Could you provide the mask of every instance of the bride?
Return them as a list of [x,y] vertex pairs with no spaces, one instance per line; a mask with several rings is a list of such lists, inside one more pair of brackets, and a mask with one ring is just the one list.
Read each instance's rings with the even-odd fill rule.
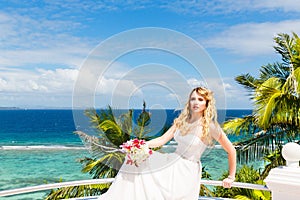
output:
[[192,90],[189,96],[189,99],[178,118],[175,119],[173,124],[170,129],[161,136],[147,142],[148,148],[155,148],[163,145],[174,138],[178,145],[174,153],[164,153],[155,152],[150,157],[139,166],[123,164],[117,176],[107,192],[101,195],[98,199],[103,200],[116,200],[120,199],[125,200],[195,200],[199,197],[201,174],[202,169],[200,159],[206,147],[212,145],[215,139],[220,144],[228,154],[229,172],[229,176],[223,180],[223,187],[230,188],[235,178],[236,166],[236,153],[235,149],[217,122],[217,117],[213,93],[209,89],[202,87],[197,87]]

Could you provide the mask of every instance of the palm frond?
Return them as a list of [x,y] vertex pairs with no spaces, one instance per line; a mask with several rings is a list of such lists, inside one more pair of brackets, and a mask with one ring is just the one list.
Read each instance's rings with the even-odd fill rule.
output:
[[100,112],[99,116],[100,116],[101,121],[108,120],[112,121],[116,123],[115,117],[113,111],[112,107],[110,106],[108,106],[107,109],[101,109]]
[[264,66],[261,66],[260,73],[260,80],[264,81],[268,80],[268,79],[273,77],[277,78],[282,81],[285,81],[288,76],[289,76],[290,72],[290,67],[285,65],[281,63],[275,62],[277,63],[272,64],[268,64]]
[[293,46],[294,42],[295,42],[293,37],[291,38],[288,34],[283,33],[279,34],[278,35],[278,36],[274,38],[275,43],[276,41],[277,46],[274,46],[275,51],[282,55],[282,61],[287,65],[289,65],[291,62],[291,58],[293,54]]
[[297,91],[299,98],[300,96],[300,67],[294,70],[295,81],[298,83],[296,83],[297,85]]
[[294,142],[299,140],[300,132],[300,127],[295,128],[294,126],[285,126],[284,129],[282,125],[280,126],[272,126],[272,128],[258,132],[250,137],[243,139],[239,140],[239,141],[234,143],[236,147],[237,151],[237,156],[239,163],[246,163],[255,161],[260,160],[266,155],[282,146],[285,142]]
[[84,111],[84,113],[90,120],[90,124],[91,122],[92,127],[97,128],[97,126],[103,122],[103,121],[108,120],[112,121],[116,123],[115,117],[113,113],[112,109],[109,105],[107,108],[108,109],[101,109],[99,113],[93,108],[88,109]]
[[268,128],[269,124],[269,121],[272,115],[273,108],[275,107],[278,101],[276,101],[279,96],[282,95],[281,88],[281,84],[282,84],[278,78],[273,77],[266,80],[256,91],[255,98],[255,116],[258,121],[258,125],[264,129]]
[[253,200],[247,197],[248,196],[241,195],[237,195],[233,198],[241,200]]
[[268,100],[268,101],[263,108],[259,110],[261,116],[258,121],[259,126],[265,129],[269,128],[270,124],[270,120],[273,114],[273,110],[275,106],[276,108],[277,102],[278,104],[277,98],[281,96],[281,92],[275,92]]
[[80,162],[85,164],[82,170],[83,173],[87,173],[91,174],[94,178],[114,178],[117,173],[119,169],[124,161],[124,154],[120,153],[108,153],[110,154],[106,154],[99,159],[94,159],[86,158],[81,160]]
[[243,74],[239,76],[236,77],[235,80],[236,81],[240,84],[244,86],[247,89],[251,91],[255,90],[257,87],[257,82],[260,81],[249,74],[247,73],[248,74]]
[[293,96],[289,94],[282,94],[277,97],[276,102],[277,103],[274,103],[273,113],[270,120],[269,121],[270,125],[276,125],[280,124],[284,125],[284,124],[288,125],[292,125],[296,127],[299,127],[300,123],[300,108],[299,101],[300,99]]
[[222,125],[223,130],[228,134],[243,135],[251,135],[261,130],[256,124],[255,120],[256,120],[254,116],[252,115],[247,115],[249,116],[245,116],[242,118],[237,118],[224,122]]
[[[293,68],[291,68],[291,71],[289,76],[287,77],[285,82],[282,88],[283,93],[289,94],[295,96],[295,97],[299,97],[298,91],[299,81],[298,83],[299,75],[297,78],[296,76]],[[299,73],[298,71],[297,73]]]
[[149,125],[151,121],[150,115],[148,111],[147,113],[144,109],[139,116],[137,120],[137,125],[141,127],[144,127]]
[[84,113],[90,120],[90,124],[91,122],[92,127],[95,127],[93,128],[97,127],[100,122],[100,117],[97,113],[95,109],[91,108],[92,109],[88,109],[84,111]]
[[[299,101],[298,97],[294,95],[295,91],[298,95],[295,86],[290,82],[296,79],[292,79],[290,75],[284,84],[279,79],[274,77],[269,79],[262,84],[259,88],[256,93],[255,100],[255,117],[257,118],[259,126],[265,129],[269,128],[270,126],[275,125],[281,123],[286,123],[293,124],[298,127],[300,121],[299,116],[300,108]],[[299,73],[297,69],[296,73]],[[296,78],[295,74],[293,77]]]
[[122,130],[115,121],[109,120],[105,120],[99,124],[97,128],[101,130],[105,133],[105,135],[109,140],[111,142],[117,146],[120,146],[124,141],[124,137],[125,137],[123,132],[122,131]]
[[235,146],[237,150],[237,159],[239,163],[247,163],[260,160],[264,156],[268,153],[270,148],[275,149],[274,141],[275,139],[273,134],[272,133],[268,133],[264,131],[260,131],[252,136],[252,137],[245,139],[235,143]]
[[292,63],[294,67],[294,69],[296,69],[300,67],[300,39],[297,34],[293,33],[293,35],[295,39],[294,50],[294,54],[291,61],[292,61]]
[[133,111],[131,108],[127,113],[121,114],[120,119],[119,117],[118,123],[121,128],[122,131],[124,135],[128,135],[128,139],[132,133],[133,121]]
[[151,118],[150,113],[146,111],[146,104],[144,100],[143,105],[143,107],[142,111],[139,115],[136,121],[137,126],[134,129],[134,134],[137,138],[141,139],[145,139],[146,135],[150,132],[150,130],[146,128],[150,123],[151,122]]
[[73,186],[61,188],[55,190],[51,190],[51,191],[47,197],[46,196],[45,200],[52,200],[63,199],[79,197],[90,196],[94,196],[99,195],[107,190],[110,184],[94,184],[96,185],[91,185]]

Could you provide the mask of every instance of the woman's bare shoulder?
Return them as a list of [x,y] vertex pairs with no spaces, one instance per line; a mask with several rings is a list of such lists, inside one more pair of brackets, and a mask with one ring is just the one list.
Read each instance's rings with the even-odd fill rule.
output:
[[218,140],[222,134],[223,132],[223,131],[219,124],[217,123],[211,122],[209,125],[209,131],[211,136],[216,140]]

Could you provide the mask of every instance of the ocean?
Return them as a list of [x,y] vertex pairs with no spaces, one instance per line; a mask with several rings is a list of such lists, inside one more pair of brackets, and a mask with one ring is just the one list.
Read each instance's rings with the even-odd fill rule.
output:
[[[0,191],[49,183],[54,183],[62,181],[73,181],[78,180],[91,179],[90,175],[81,172],[81,165],[77,160],[90,155],[80,139],[74,132],[77,126],[75,125],[72,110],[36,109],[5,109],[0,111]],[[202,158],[202,164],[205,168],[212,176],[212,178],[216,179],[221,176],[223,172],[227,170],[227,156],[223,149],[215,148],[204,154]],[[48,191],[40,192],[1,198],[2,199],[15,200],[43,199]],[[221,112],[226,115],[224,120],[251,114],[252,110],[228,110]],[[173,110],[168,110],[166,123],[171,123],[178,113]],[[160,120],[151,120],[155,123],[159,123]],[[236,138],[232,137],[229,139],[233,140]]]

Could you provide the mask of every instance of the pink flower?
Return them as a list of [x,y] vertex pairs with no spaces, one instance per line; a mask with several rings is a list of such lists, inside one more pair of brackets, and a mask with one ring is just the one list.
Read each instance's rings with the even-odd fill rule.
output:
[[135,163],[133,161],[128,159],[126,163],[127,164],[133,165]]
[[145,140],[133,139],[126,142],[119,146],[122,148],[122,149],[125,154],[126,152],[127,157],[126,164],[134,165],[138,167],[138,166],[148,158],[153,153],[151,149],[150,150]]

